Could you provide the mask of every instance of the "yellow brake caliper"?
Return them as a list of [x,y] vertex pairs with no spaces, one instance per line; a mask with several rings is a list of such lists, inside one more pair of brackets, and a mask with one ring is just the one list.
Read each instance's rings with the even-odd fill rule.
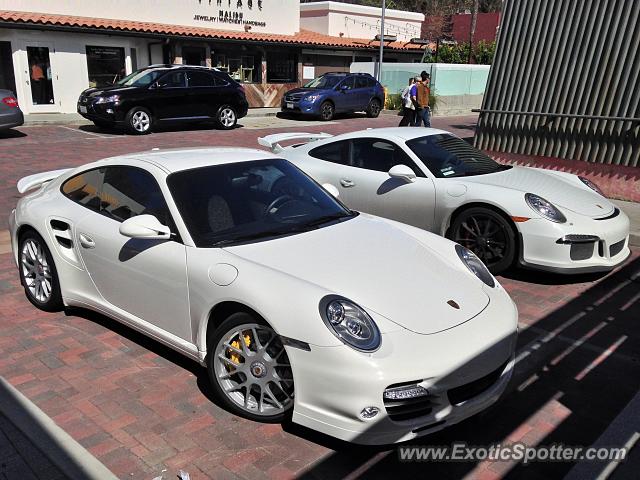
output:
[[[234,364],[239,365],[241,362],[241,358],[239,354],[233,350],[229,349],[227,353],[228,353],[230,359]],[[243,336],[246,347],[250,347],[251,343],[251,339],[250,335],[246,334]],[[236,349],[241,350],[240,340],[235,340],[230,344]],[[227,365],[227,369],[230,369],[232,367],[229,365]]]

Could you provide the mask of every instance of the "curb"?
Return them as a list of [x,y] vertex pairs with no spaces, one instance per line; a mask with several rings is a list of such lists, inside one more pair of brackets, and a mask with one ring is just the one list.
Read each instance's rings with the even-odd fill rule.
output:
[[76,480],[117,480],[117,477],[83,447],[61,428],[48,416],[14,387],[4,378],[0,376],[0,404],[3,412],[9,421],[19,430],[68,478]]

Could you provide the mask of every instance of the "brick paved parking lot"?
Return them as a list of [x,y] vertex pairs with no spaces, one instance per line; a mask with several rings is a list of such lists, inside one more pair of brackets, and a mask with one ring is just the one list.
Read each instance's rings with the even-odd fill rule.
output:
[[[504,462],[400,463],[395,448],[364,448],[344,444],[297,426],[257,424],[234,416],[213,403],[205,369],[169,349],[103,316],[83,310],[51,315],[34,309],[24,296],[11,257],[0,248],[0,373],[119,477],[137,479],[174,478],[179,468],[189,472],[192,479],[381,478],[532,478],[593,478],[606,467],[613,478],[637,478],[640,470],[640,446],[632,447],[628,461],[620,464],[536,463],[526,466]],[[520,441],[530,445],[632,445],[640,430],[640,253],[636,250],[625,265],[609,275],[565,277],[516,271],[500,279],[519,307],[521,330],[515,376],[503,400],[488,411],[440,433],[417,440],[416,445],[447,445],[459,440],[475,446]],[[40,171],[77,165],[102,157],[154,148],[212,145],[256,146],[255,137],[297,126],[293,122],[274,119],[245,120],[246,126],[227,133],[208,129],[172,130],[141,137],[104,133],[87,126],[31,126],[0,135],[0,215],[7,215],[18,197],[15,184],[20,177]],[[398,124],[398,117],[383,116],[375,120],[353,117],[325,124],[318,122],[304,123],[303,130],[333,133],[363,128]],[[472,135],[473,116],[453,119],[435,119],[434,126],[453,127],[460,136]]]

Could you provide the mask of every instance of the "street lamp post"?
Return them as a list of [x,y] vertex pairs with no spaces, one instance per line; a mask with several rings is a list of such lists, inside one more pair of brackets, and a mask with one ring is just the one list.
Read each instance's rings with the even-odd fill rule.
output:
[[383,59],[384,39],[385,41],[384,32],[385,13],[386,7],[386,0],[382,0],[382,10],[381,21],[380,40],[379,57],[378,76],[377,80],[381,83],[381,75],[382,69]]

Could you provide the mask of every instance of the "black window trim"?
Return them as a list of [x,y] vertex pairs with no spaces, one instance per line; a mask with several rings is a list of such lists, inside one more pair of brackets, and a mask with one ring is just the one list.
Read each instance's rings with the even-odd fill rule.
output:
[[92,212],[119,223],[123,223],[123,220],[119,220],[101,209],[96,210],[86,205],[80,203],[70,198],[63,190],[65,184],[78,176],[97,170],[103,169],[105,170],[102,176],[102,181],[100,185],[99,194],[101,194],[104,182],[108,168],[121,167],[136,169],[144,172],[152,178],[159,190],[163,198],[172,224],[170,225],[165,225],[170,227],[172,235],[170,239],[179,243],[183,243],[174,217],[167,201],[167,197],[160,186],[160,184],[153,174],[148,170],[144,168],[136,166],[123,164],[110,164],[92,168],[75,174],[64,181],[60,187],[60,192],[64,197],[82,207],[83,207]]

